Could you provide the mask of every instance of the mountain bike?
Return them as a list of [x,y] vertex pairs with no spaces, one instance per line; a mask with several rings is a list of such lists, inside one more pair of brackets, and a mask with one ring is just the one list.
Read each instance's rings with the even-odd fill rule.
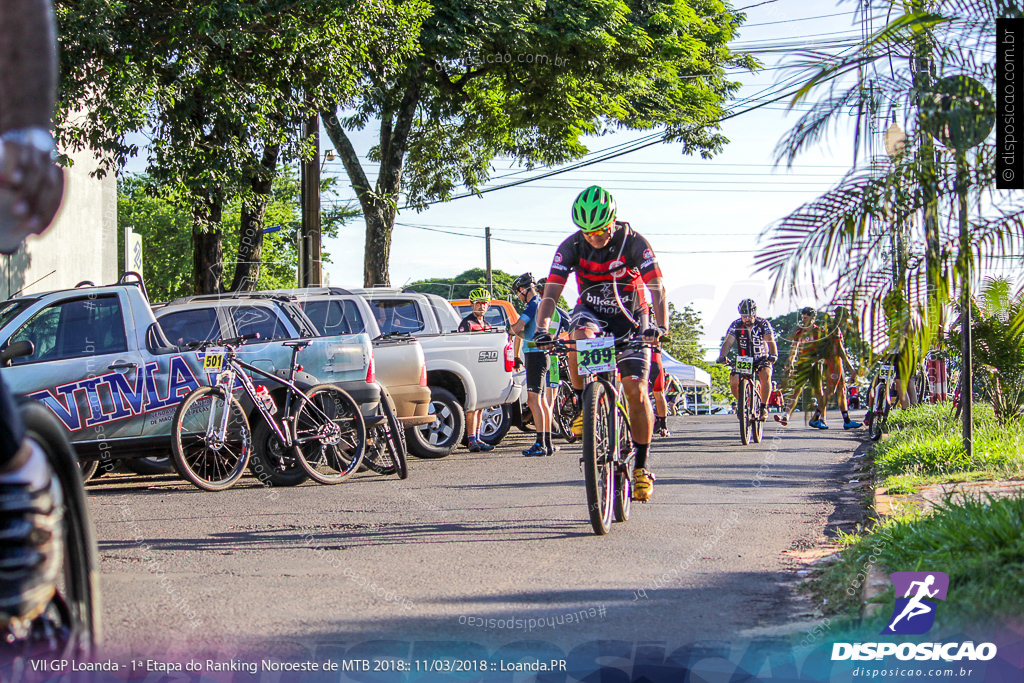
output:
[[874,383],[871,410],[868,416],[869,424],[869,435],[872,441],[878,441],[885,429],[888,416],[893,405],[897,403],[899,399],[898,395],[893,391],[894,383],[896,379],[896,358],[890,358],[889,362],[880,365]]
[[22,398],[19,407],[26,430],[26,438],[36,444],[46,456],[59,485],[63,499],[62,521],[64,554],[62,571],[58,579],[56,593],[40,615],[27,623],[11,625],[0,634],[0,681],[18,681],[33,674],[28,661],[33,659],[90,660],[101,638],[99,577],[95,536],[89,516],[77,457],[68,442],[64,428],[51,412],[36,401]]
[[381,418],[380,423],[370,429],[363,464],[369,469],[380,474],[387,475],[397,474],[400,479],[408,478],[407,449],[405,433],[398,419],[392,398],[385,388],[381,385],[381,398],[378,408],[378,417]]
[[655,345],[637,337],[618,340],[610,336],[570,341],[555,341],[551,346],[556,351],[567,352],[572,344],[577,354],[577,366],[586,383],[582,399],[583,428],[581,465],[584,474],[589,516],[593,530],[598,535],[607,534],[613,522],[626,522],[631,512],[632,492],[632,474],[634,457],[628,410],[624,390],[617,374],[617,354],[623,351],[649,348]]
[[762,401],[755,385],[757,379],[756,374],[762,365],[755,362],[755,358],[751,356],[737,356],[733,364],[733,370],[739,376],[738,387],[737,411],[739,423],[741,444],[746,445],[761,442],[763,430],[763,423],[760,417],[762,409]]
[[[284,341],[284,345],[293,348],[288,380],[237,359],[237,348],[259,334],[251,334],[230,339],[190,343],[203,354],[204,371],[217,378],[213,385],[199,387],[186,396],[176,410],[172,427],[172,453],[175,466],[181,476],[201,489],[215,491],[229,489],[242,475],[251,454],[252,440],[247,416],[234,392],[241,390],[253,404],[284,452],[291,451],[311,479],[324,484],[340,483],[352,475],[362,462],[365,448],[366,428],[358,406],[350,395],[332,384],[318,384],[303,390],[293,380],[298,369],[297,352],[310,344],[308,340]],[[277,419],[277,406],[265,387],[256,388],[246,371],[285,386],[283,406]]]
[[579,401],[569,379],[569,373],[566,358],[566,353],[557,353],[560,380],[555,396],[552,412],[552,419],[553,431],[571,444],[579,438],[572,433],[572,424],[579,411]]

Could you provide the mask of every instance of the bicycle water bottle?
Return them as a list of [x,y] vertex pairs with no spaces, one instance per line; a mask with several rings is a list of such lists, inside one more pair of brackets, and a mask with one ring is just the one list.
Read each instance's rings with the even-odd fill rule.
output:
[[257,385],[256,394],[266,409],[273,415],[276,411],[276,405],[269,391],[265,385]]

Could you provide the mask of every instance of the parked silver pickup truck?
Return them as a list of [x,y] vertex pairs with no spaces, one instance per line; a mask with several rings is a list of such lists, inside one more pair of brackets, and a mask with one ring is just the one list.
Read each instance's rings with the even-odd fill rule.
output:
[[309,288],[277,290],[267,293],[293,296],[320,335],[336,335],[365,333],[370,336],[373,347],[377,380],[386,387],[395,404],[397,416],[405,427],[411,427],[432,423],[435,417],[430,413],[431,395],[427,383],[426,363],[422,346],[417,339],[407,334],[382,334],[374,317],[372,308],[364,298],[339,287]]
[[[198,352],[182,350],[168,341],[155,318],[142,284],[123,280],[116,285],[63,290],[9,299],[0,306],[0,360],[4,379],[15,393],[25,394],[47,406],[67,428],[72,444],[82,462],[168,455],[171,422],[178,402],[193,389],[210,382]],[[331,363],[333,372],[328,381],[364,378],[372,355],[368,336],[345,340],[318,339],[299,356],[308,368]],[[265,344],[263,349],[240,348],[240,356],[261,367],[286,367],[291,351],[279,344]]]
[[417,338],[423,347],[435,421],[409,433],[409,450],[420,457],[444,457],[462,440],[465,424],[464,411],[482,409],[518,401],[522,387],[512,381],[513,364],[512,347],[505,332],[456,332],[461,320],[449,302],[442,297],[390,288],[349,290],[364,297],[372,307],[378,328],[385,334],[409,334]]

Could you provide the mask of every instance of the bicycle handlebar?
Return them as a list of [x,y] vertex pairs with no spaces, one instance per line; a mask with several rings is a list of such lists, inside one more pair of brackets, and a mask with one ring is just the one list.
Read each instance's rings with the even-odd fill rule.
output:
[[260,334],[256,332],[236,337],[216,340],[208,340],[196,342],[190,342],[184,345],[191,349],[205,349],[214,346],[222,346],[233,349],[244,344],[247,340],[260,339]]

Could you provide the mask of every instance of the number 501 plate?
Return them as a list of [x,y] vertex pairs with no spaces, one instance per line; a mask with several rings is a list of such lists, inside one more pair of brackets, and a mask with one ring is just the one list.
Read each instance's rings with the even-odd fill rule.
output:
[[581,374],[592,374],[600,372],[612,371],[616,368],[615,347],[615,337],[603,337],[592,339],[583,339],[576,342],[578,368]]

